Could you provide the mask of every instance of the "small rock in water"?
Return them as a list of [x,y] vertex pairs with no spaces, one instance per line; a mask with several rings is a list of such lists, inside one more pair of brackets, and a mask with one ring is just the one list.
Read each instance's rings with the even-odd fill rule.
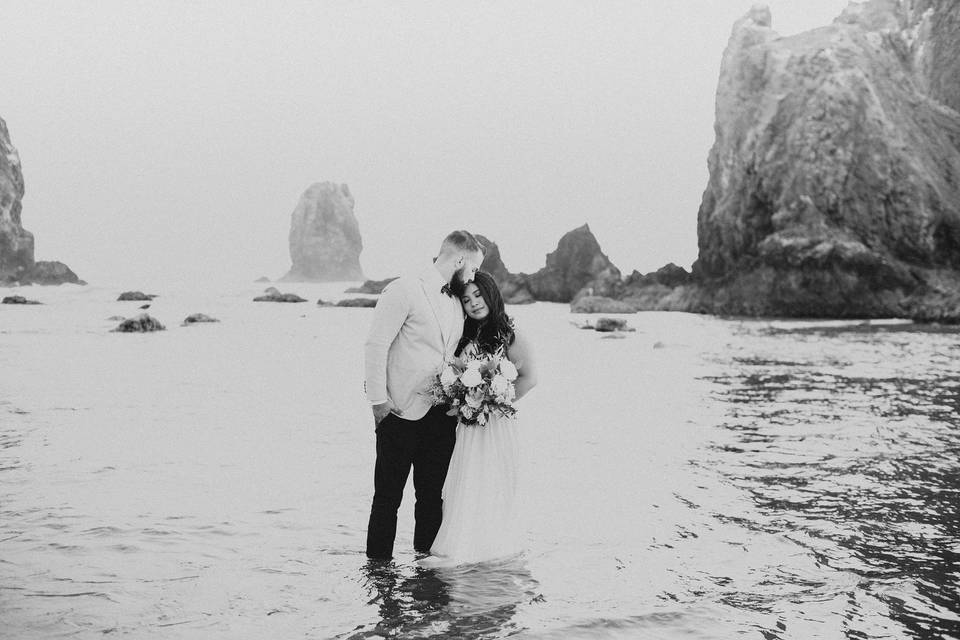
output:
[[150,308],[151,305],[149,303],[147,304],[142,305],[138,308],[142,309],[146,309]]
[[595,327],[595,330],[601,332],[628,331],[633,331],[633,329],[627,326],[627,322],[623,319],[602,317],[597,319]]
[[15,295],[13,296],[8,296],[3,298],[2,303],[7,304],[38,305],[43,304],[38,301],[33,300],[29,300],[23,297],[24,296]]
[[166,330],[164,325],[154,318],[145,313],[132,318],[126,319],[112,331],[119,332],[149,332]]
[[666,345],[662,342],[660,341],[656,341],[652,346],[653,349],[661,349],[665,348]]
[[122,321],[126,320],[126,316],[115,315],[110,317],[106,320],[111,321]]
[[200,323],[215,323],[220,321],[217,319],[202,313],[196,313],[188,316],[183,320],[182,326],[186,326],[191,324]]
[[292,303],[299,302],[304,302],[307,300],[295,294],[291,293],[283,293],[274,287],[269,287],[264,291],[264,295],[254,298],[254,301],[279,302],[288,302]]
[[269,277],[264,276],[263,276],[254,281],[256,282],[254,283],[268,283],[272,281],[268,278]]
[[375,307],[377,304],[377,299],[369,298],[352,298],[350,299],[344,299],[337,302],[336,306],[341,307]]
[[122,293],[121,293],[117,300],[120,301],[149,301],[156,297],[156,294],[145,294],[140,291],[127,291]]
[[320,306],[326,307],[335,306],[334,303],[327,301],[322,300],[324,299],[319,299],[318,298],[317,305]]

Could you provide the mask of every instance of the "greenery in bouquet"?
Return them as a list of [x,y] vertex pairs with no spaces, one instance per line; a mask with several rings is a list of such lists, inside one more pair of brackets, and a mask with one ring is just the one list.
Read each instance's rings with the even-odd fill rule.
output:
[[450,408],[447,414],[457,416],[460,423],[470,426],[485,426],[493,414],[508,418],[517,414],[513,404],[515,393],[514,383],[518,375],[517,368],[501,350],[494,354],[481,354],[465,358],[457,358],[446,364],[438,374],[427,392],[434,405],[448,404]]

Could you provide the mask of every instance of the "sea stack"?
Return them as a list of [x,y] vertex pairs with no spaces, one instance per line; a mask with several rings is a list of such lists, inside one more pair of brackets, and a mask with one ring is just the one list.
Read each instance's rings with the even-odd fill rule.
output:
[[347,185],[329,182],[315,183],[305,191],[292,215],[289,242],[292,267],[282,280],[319,282],[330,281],[355,281],[364,279],[359,260],[362,244],[358,223],[354,214],[354,199]]
[[490,274],[498,284],[505,304],[527,304],[536,302],[526,282],[526,276],[510,273],[502,260],[498,244],[482,235],[477,234],[477,238],[484,247],[484,258],[481,269]]
[[11,142],[5,122],[0,118],[0,278],[17,280],[19,276],[31,268],[34,261],[34,236],[21,225],[21,201],[24,194],[24,185],[19,156]]
[[570,302],[579,294],[607,296],[613,295],[619,290],[621,282],[621,272],[602,251],[598,242],[586,223],[566,234],[561,238],[555,251],[547,255],[545,267],[533,274],[524,277],[525,283],[536,300],[559,302]]
[[5,121],[0,117],[0,284],[55,284],[68,283],[85,284],[62,262],[34,261],[34,235],[23,228],[21,221],[22,201],[25,190],[19,155],[11,141]]
[[757,6],[736,23],[722,61],[716,104],[715,143],[708,157],[709,179],[698,215],[699,258],[693,271],[699,294],[685,301],[691,310],[752,315],[847,317],[919,316],[934,307],[960,309],[960,66],[960,3],[950,0],[874,0],[852,4],[830,26],[783,38],[772,31],[770,10]]

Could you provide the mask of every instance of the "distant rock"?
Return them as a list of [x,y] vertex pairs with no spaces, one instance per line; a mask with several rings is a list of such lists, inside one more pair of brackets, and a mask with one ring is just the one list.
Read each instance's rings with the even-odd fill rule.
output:
[[184,326],[200,323],[216,323],[221,322],[217,319],[202,313],[195,313],[186,317],[181,325]]
[[336,303],[336,307],[375,307],[377,304],[377,299],[373,298],[353,298],[351,299],[345,299],[341,300]]
[[109,321],[122,321],[126,320],[126,316],[115,315],[108,318],[106,319]]
[[688,310],[735,314],[825,317],[904,317],[960,319],[960,98],[960,3],[950,0],[871,0],[850,6],[831,26],[784,38],[772,31],[770,11],[756,7],[736,23],[722,61],[716,104],[716,140],[708,158],[709,180],[698,215],[699,258],[694,267],[695,286],[667,303]]
[[692,275],[685,269],[672,263],[670,263],[654,272],[642,274],[635,270],[627,278],[624,283],[624,288],[627,293],[632,289],[641,289],[644,287],[652,285],[662,285],[668,287],[675,287],[692,283]]
[[268,278],[269,277],[263,276],[253,281],[256,283],[268,283],[272,281]]
[[627,302],[607,297],[597,296],[581,296],[571,303],[571,312],[576,313],[616,313],[631,314],[636,312],[637,308],[633,305]]
[[282,281],[343,281],[364,280],[359,261],[362,245],[358,222],[354,214],[354,199],[347,185],[325,182],[312,185],[305,191],[292,215],[289,244],[292,266],[290,272],[283,277]]
[[482,235],[476,234],[475,236],[484,248],[484,258],[482,263],[480,269],[491,275],[501,287],[506,280],[512,276],[507,269],[501,257],[498,245],[493,241]]
[[279,302],[290,303],[305,302],[305,299],[293,293],[283,293],[274,287],[270,287],[265,290],[264,295],[253,298],[253,301],[264,302]]
[[16,295],[11,296],[7,296],[2,299],[2,304],[10,304],[33,305],[39,305],[43,303],[33,300],[29,300],[22,296]]
[[345,293],[376,294],[380,294],[387,285],[394,280],[398,278],[394,277],[378,281],[372,280],[366,280],[360,287],[352,287],[345,290]]
[[118,332],[146,332],[161,331],[165,330],[164,325],[154,318],[145,313],[131,318],[126,319],[111,331]]
[[555,251],[547,255],[545,267],[534,274],[525,277],[525,283],[535,300],[559,302],[571,302],[583,289],[587,289],[586,295],[609,296],[616,294],[620,285],[621,274],[602,251],[595,237],[590,230],[588,225],[584,225],[567,233],[561,238]]
[[56,285],[68,283],[71,284],[86,285],[87,283],[79,278],[68,266],[61,262],[55,261],[38,261],[34,263],[33,267],[27,270],[21,282],[42,285]]
[[329,307],[336,306],[335,303],[321,299],[317,299],[317,305],[323,307]]
[[501,291],[505,304],[511,304],[515,305],[535,303],[536,300],[527,283],[526,277],[521,274],[513,274],[500,283]]
[[155,294],[146,294],[140,291],[127,291],[122,293],[121,293],[117,300],[120,301],[150,301],[158,296]]
[[16,149],[12,144],[6,124],[0,117],[0,284],[41,284],[45,285],[67,283],[85,284],[64,264],[56,262],[36,262],[34,254],[34,236],[23,228],[21,220],[22,201],[25,191],[20,159]]
[[528,304],[536,301],[527,283],[528,276],[521,274],[514,274],[510,273],[502,260],[498,245],[493,241],[482,235],[476,233],[476,238],[484,247],[484,259],[480,268],[491,275],[497,283],[506,304]]
[[140,304],[139,309],[144,309],[142,310],[149,309],[151,306],[152,305],[148,303],[148,304],[141,305]]

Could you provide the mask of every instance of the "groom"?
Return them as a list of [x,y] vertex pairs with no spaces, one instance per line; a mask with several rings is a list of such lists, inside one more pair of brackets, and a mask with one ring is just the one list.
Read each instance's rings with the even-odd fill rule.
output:
[[397,278],[385,288],[374,311],[374,317],[365,346],[365,391],[372,406],[376,436],[376,457],[373,498],[367,534],[366,553],[369,558],[388,559],[392,557],[397,521],[397,514],[411,466],[416,497],[414,549],[428,554],[443,518],[441,493],[456,438],[456,417],[446,416],[447,406],[432,407],[430,401],[422,394],[444,363],[452,357],[462,334],[464,316],[459,300],[455,297],[473,277],[483,261],[483,249],[475,237],[467,231],[454,231],[443,240],[438,257],[416,276]]

